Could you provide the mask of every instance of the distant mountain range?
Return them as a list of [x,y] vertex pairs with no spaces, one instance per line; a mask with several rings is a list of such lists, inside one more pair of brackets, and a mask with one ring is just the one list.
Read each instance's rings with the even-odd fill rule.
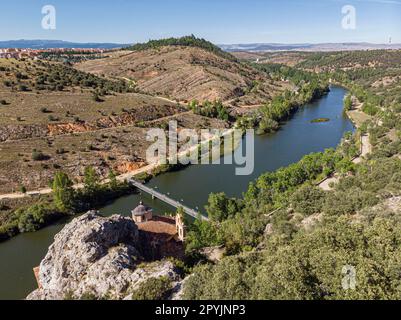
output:
[[[218,46],[225,51],[231,52],[238,51],[258,52],[271,51],[336,51],[386,49],[401,49],[401,44],[383,44],[361,43],[332,43],[310,44],[306,43],[296,44],[264,43],[254,43],[252,44],[223,44]],[[104,43],[81,43],[58,40],[11,40],[9,41],[0,41],[0,48],[19,48],[40,49],[63,48],[89,48],[114,49],[128,46],[132,44]]]
[[104,43],[81,43],[71,42],[59,40],[11,40],[9,41],[0,41],[0,48],[17,48],[40,49],[63,48],[88,48],[109,49],[113,49],[128,46],[128,44]]
[[252,44],[235,44],[219,45],[220,48],[224,50],[229,52],[242,51],[254,52],[273,51],[347,51],[360,50],[395,49],[401,49],[401,44],[383,44],[361,43],[332,43],[310,44],[289,44],[267,43],[256,43]]

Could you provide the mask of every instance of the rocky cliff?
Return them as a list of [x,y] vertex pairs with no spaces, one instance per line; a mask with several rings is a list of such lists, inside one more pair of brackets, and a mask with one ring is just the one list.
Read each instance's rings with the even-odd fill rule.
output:
[[109,218],[101,217],[97,212],[90,212],[80,217],[75,219],[70,223],[57,235],[46,256],[41,263],[38,277],[41,287],[29,295],[26,299],[35,300],[57,300],[70,298],[75,299],[89,298],[98,299],[129,299],[132,293],[143,283],[153,278],[160,278],[169,279],[173,283],[180,280],[173,264],[167,261],[161,261],[155,262],[150,265],[143,263],[142,255],[137,248],[141,247],[138,242],[138,229],[135,223],[129,218],[116,215]]

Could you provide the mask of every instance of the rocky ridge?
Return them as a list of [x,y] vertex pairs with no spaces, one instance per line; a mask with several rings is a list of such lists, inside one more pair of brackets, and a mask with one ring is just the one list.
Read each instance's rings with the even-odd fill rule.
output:
[[81,299],[90,297],[94,299],[130,299],[131,293],[142,283],[150,279],[163,277],[168,279],[173,283],[179,282],[180,278],[172,262],[166,261],[157,261],[150,264],[143,263],[143,259],[140,251],[141,246],[139,242],[138,229],[135,223],[129,218],[117,215],[107,218],[100,216],[97,212],[91,211],[67,224],[61,232],[56,235],[54,243],[50,247],[46,256],[40,265],[38,279],[40,284],[40,288],[31,293],[26,299],[31,300],[48,300]]

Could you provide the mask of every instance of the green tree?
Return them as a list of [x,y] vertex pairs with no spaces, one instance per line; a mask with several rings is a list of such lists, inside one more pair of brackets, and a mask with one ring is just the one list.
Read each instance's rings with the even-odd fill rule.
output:
[[23,211],[17,212],[17,215],[19,215],[18,222],[18,228],[21,233],[28,232],[33,232],[39,229],[47,222],[47,218],[51,215],[51,213],[48,208],[40,204],[38,205],[34,205]]
[[54,177],[52,184],[52,188],[54,201],[57,209],[64,212],[69,210],[73,207],[75,194],[73,187],[73,183],[65,172],[57,172]]
[[291,197],[290,201],[293,207],[296,211],[305,215],[310,215],[316,213],[320,213],[323,207],[324,202],[325,198],[325,192],[319,188],[309,185],[305,185],[298,189]]
[[21,185],[20,188],[20,192],[24,194],[28,193],[27,192],[27,188],[23,185]]
[[240,210],[240,206],[236,199],[229,199],[225,193],[217,193],[209,195],[208,204],[206,207],[207,212],[209,217],[214,221],[222,221],[227,219],[228,217],[233,216]]
[[99,188],[99,177],[96,171],[93,166],[89,166],[85,168],[84,177],[84,183],[85,191],[88,193],[92,193],[96,192]]
[[117,177],[114,171],[112,170],[110,170],[108,178],[109,178],[109,183],[110,187],[112,190],[116,190],[118,188],[118,184]]
[[351,94],[348,94],[344,100],[344,110],[346,111],[350,111],[352,108],[352,99]]
[[205,247],[212,246],[220,245],[223,243],[220,236],[218,229],[215,224],[208,221],[200,220],[202,219],[197,219],[191,226],[190,224],[190,229],[186,237],[186,243],[185,241],[186,251],[188,252]]

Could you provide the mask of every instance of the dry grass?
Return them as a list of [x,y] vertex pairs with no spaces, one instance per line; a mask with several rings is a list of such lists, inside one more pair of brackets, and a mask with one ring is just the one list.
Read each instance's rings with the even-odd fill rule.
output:
[[83,62],[76,67],[80,70],[93,73],[99,75],[103,74],[112,78],[127,78],[136,83],[139,89],[145,92],[168,97],[186,102],[195,99],[201,101],[218,99],[223,101],[232,99],[241,96],[240,92],[247,93],[252,86],[254,81],[260,82],[260,91],[247,99],[252,99],[251,104],[255,104],[275,94],[274,82],[258,71],[246,65],[230,61],[199,48],[175,47],[163,47],[157,50],[147,50],[135,52],[120,52],[109,58]]
[[[103,102],[94,102],[90,93],[78,93],[62,92],[60,93],[48,93],[44,94],[28,93],[1,93],[2,98],[6,100],[8,104],[4,106],[0,106],[0,124],[40,124],[74,122],[74,118],[78,117],[80,120],[90,122],[106,116],[112,116],[121,115],[128,110],[136,109],[140,109],[144,119],[147,116],[146,108],[151,106],[160,109],[161,114],[166,107],[175,107],[175,104],[154,97],[138,94],[131,93],[127,94],[118,94],[111,96],[102,97]],[[49,116],[53,117],[57,121],[49,121]],[[42,110],[46,107],[46,111]]]
[[[6,193],[18,189],[22,185],[31,190],[46,187],[56,171],[61,170],[65,171],[79,183],[82,178],[85,166],[93,166],[104,179],[111,169],[120,174],[134,170],[146,164],[146,150],[150,144],[146,139],[147,129],[133,126],[125,126],[117,128],[110,128],[94,131],[42,138],[35,138],[0,143],[0,193]],[[224,122],[219,120],[207,118],[192,114],[187,114],[167,119],[144,123],[145,127],[166,127],[169,120],[176,119],[180,128],[223,128],[228,125]],[[34,150],[45,155],[46,159],[42,161],[33,160],[32,155]]]

